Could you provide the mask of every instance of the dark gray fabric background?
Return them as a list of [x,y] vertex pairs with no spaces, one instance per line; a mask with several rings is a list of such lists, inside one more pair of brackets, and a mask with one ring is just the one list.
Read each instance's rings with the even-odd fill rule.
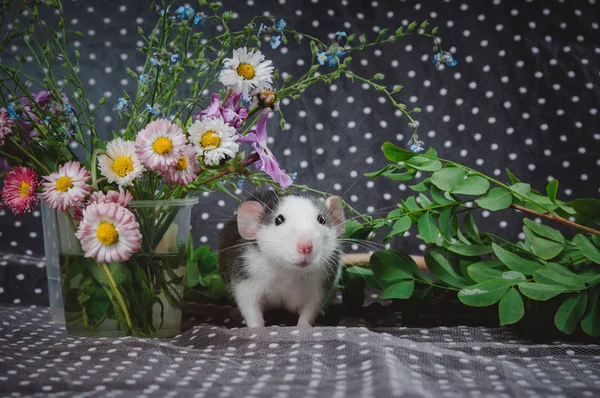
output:
[[[380,316],[379,307],[333,322],[320,320],[322,327],[310,331],[273,327],[255,333],[239,327],[239,313],[228,307],[210,305],[189,308],[185,333],[178,338],[162,342],[136,339],[102,340],[67,338],[58,326],[49,324],[40,216],[38,212],[17,218],[0,210],[0,302],[13,305],[0,308],[0,395],[114,396],[143,394],[149,396],[346,396],[599,396],[600,349],[596,345],[525,338],[519,330],[465,327],[405,328],[406,318],[395,312]],[[238,24],[251,15],[266,13],[285,18],[290,26],[324,38],[336,31],[363,32],[373,37],[378,29],[425,18],[439,27],[444,46],[454,53],[459,65],[439,71],[433,65],[430,41],[414,38],[353,55],[352,70],[368,76],[381,71],[387,84],[402,83],[401,100],[424,110],[419,116],[421,138],[446,158],[457,160],[506,181],[503,171],[507,168],[540,191],[552,177],[560,180],[559,198],[598,197],[600,157],[598,110],[600,106],[600,7],[597,0],[559,1],[423,1],[223,0],[225,6],[235,11]],[[269,128],[273,151],[286,171],[297,171],[299,183],[342,195],[362,211],[383,214],[409,193],[405,185],[384,180],[369,180],[361,175],[386,164],[378,149],[385,140],[404,146],[411,134],[406,121],[376,92],[358,83],[343,79],[331,86],[310,87],[299,101],[282,105],[289,128],[282,133],[273,119]],[[147,30],[155,21],[145,1],[65,1],[68,22],[87,34],[74,44],[82,54],[81,76],[93,100],[108,95],[107,104],[114,105],[124,89],[133,92],[136,83],[125,75],[125,67],[136,68],[143,60],[135,51],[137,23]],[[212,194],[202,198],[194,210],[193,233],[196,242],[215,243],[215,232],[234,210],[235,201],[222,194]],[[521,216],[508,210],[492,216],[485,211],[478,216],[479,227],[509,238],[518,238]],[[280,70],[297,76],[309,53],[295,43],[276,50],[261,48]],[[95,120],[108,135],[116,126],[117,115],[106,105]],[[417,254],[423,249],[413,235],[396,244],[408,253]],[[2,62],[24,50],[18,46],[2,56]]]

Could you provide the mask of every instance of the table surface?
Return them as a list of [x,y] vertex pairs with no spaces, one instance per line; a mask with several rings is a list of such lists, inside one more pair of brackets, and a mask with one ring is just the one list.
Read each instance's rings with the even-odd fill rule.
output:
[[0,306],[0,390],[15,396],[142,396],[155,397],[270,396],[274,397],[339,396],[383,397],[400,396],[517,396],[521,397],[550,396],[600,396],[600,345],[564,341],[532,342],[519,336],[514,329],[459,326],[423,328],[389,326],[389,320],[401,326],[401,314],[391,312],[382,318],[339,318],[336,326],[317,327],[310,329],[274,326],[258,329],[243,328],[238,311],[226,305],[195,305],[185,309],[184,332],[172,339],[144,339],[132,337],[114,339],[68,337],[61,326],[50,322],[49,308],[42,307]]

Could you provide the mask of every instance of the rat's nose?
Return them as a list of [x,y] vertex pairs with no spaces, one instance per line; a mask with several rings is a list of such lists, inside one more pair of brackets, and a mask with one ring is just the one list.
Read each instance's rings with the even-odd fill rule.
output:
[[297,246],[297,251],[301,254],[308,254],[312,252],[312,242],[308,239],[303,239],[298,241]]

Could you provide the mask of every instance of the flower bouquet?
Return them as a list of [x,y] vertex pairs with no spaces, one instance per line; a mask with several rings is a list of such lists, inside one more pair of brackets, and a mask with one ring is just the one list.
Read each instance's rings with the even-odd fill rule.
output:
[[[235,31],[232,12],[221,12],[219,4],[200,0],[196,6],[152,5],[158,23],[149,33],[137,28],[144,44],[140,49],[147,57],[139,71],[126,70],[138,82],[135,94],[124,93],[113,106],[120,119],[120,130],[107,137],[99,135],[93,113],[108,100],[104,97],[95,103],[87,96],[78,74],[80,53],[69,48],[69,39],[83,34],[66,29],[61,1],[25,1],[3,14],[1,52],[15,40],[22,40],[28,50],[11,65],[2,63],[0,126],[0,175],[5,180],[0,198],[16,214],[33,210],[41,196],[47,259],[58,258],[67,329],[70,334],[105,335],[170,336],[179,333],[186,261],[195,254],[188,242],[191,206],[198,202],[195,192],[219,190],[229,194],[245,181],[289,188],[295,178],[281,169],[268,144],[268,128],[279,114],[281,129],[286,129],[280,102],[287,98],[297,99],[309,86],[346,76],[370,85],[384,93],[409,120],[413,133],[408,147],[417,153],[423,149],[412,114],[418,112],[393,99],[401,85],[390,90],[376,82],[384,76],[363,77],[349,70],[352,54],[372,46],[389,43],[406,36],[421,35],[434,40],[434,64],[455,65],[452,55],[441,50],[437,41],[437,28],[426,32],[427,24],[414,22],[391,33],[382,28],[373,41],[340,31],[332,35],[329,43],[287,27],[284,20],[260,15]],[[312,53],[310,65],[301,77],[282,76],[264,54],[288,43],[288,36],[299,45],[308,42]],[[22,67],[28,57],[38,62],[40,77],[26,74]],[[55,28],[40,16],[53,12],[59,17]],[[182,99],[177,88],[190,81],[189,95]]]

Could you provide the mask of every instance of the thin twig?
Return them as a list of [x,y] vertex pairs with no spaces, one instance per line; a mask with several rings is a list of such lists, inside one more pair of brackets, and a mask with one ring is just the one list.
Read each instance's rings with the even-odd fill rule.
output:
[[543,213],[538,212],[516,204],[511,204],[512,207],[521,211],[535,215],[554,221],[573,227],[594,235],[600,236],[600,231],[587,227],[571,221],[559,216],[551,214]]

